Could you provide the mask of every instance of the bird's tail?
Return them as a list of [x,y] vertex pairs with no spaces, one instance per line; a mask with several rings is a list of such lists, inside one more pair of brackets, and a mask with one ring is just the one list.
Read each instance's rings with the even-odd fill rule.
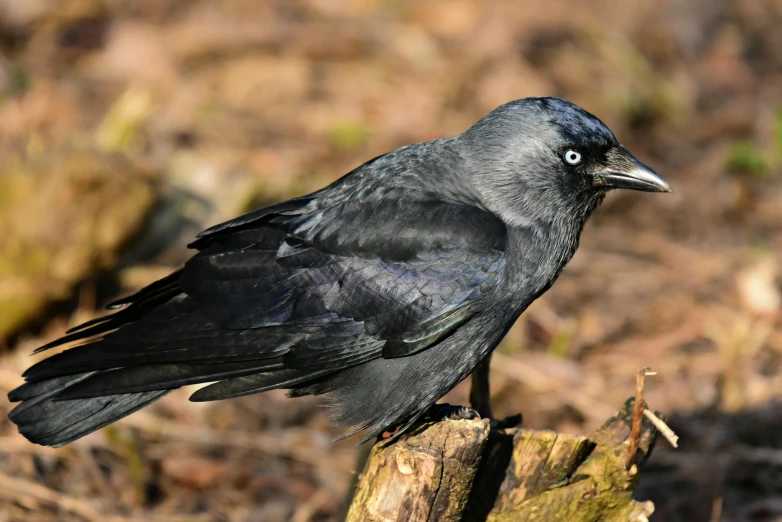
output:
[[28,382],[9,393],[9,400],[13,402],[23,401],[9,415],[10,420],[18,426],[20,433],[32,442],[43,445],[58,447],[64,445],[120,419],[142,408],[167,394],[171,390],[159,390],[106,396],[102,397],[56,400],[56,396],[68,388],[95,374],[96,371],[59,377],[37,382]]
[[[116,303],[124,308],[71,329],[63,336],[41,347],[37,351],[77,342],[84,342],[39,362],[24,372],[26,383],[9,393],[10,402],[22,402],[8,416],[31,442],[49,446],[62,446],[116,421],[146,406],[173,390],[186,385],[212,383],[194,393],[190,400],[211,401],[257,393],[273,389],[297,389],[320,385],[309,393],[322,393],[328,389],[322,381],[331,375],[377,357],[384,341],[365,339],[361,323],[329,330],[320,325],[279,325],[272,328],[238,329],[222,328],[203,317],[199,304],[180,290],[177,272]],[[312,357],[326,350],[336,355]]]

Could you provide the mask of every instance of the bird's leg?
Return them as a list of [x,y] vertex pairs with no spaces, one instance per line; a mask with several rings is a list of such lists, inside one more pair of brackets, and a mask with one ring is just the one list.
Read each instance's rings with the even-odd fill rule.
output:
[[493,418],[490,400],[490,386],[489,382],[491,354],[486,356],[472,372],[471,388],[469,398],[472,410],[477,411],[481,418],[485,418],[490,420],[492,429],[499,429],[512,428],[520,426],[522,422],[522,415],[518,414],[499,420]]
[[490,388],[489,379],[491,354],[488,354],[478,365],[472,372],[471,383],[471,387],[469,397],[471,407],[480,414],[482,418],[493,419],[490,401]]

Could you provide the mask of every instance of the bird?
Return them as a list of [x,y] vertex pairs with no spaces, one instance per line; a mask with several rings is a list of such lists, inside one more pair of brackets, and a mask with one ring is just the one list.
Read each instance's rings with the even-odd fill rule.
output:
[[[9,393],[10,402],[19,402],[9,415],[24,437],[36,444],[59,447],[125,417],[184,385],[201,384],[189,400],[214,401],[285,388],[290,396],[323,395],[331,422],[348,437],[360,433],[365,441],[392,430],[403,433],[476,368],[486,370],[488,358],[523,311],[553,285],[577,249],[584,224],[611,189],[671,192],[670,184],[633,156],[595,115],[561,98],[538,97],[515,100],[495,108],[460,135],[404,146],[366,162],[329,185],[312,193],[252,211],[199,233],[189,247],[196,251],[181,269],[108,306],[112,313],[81,324],[36,351],[66,345],[72,347],[38,362],[24,372],[25,383]],[[474,385],[477,397],[488,391],[485,383]]]

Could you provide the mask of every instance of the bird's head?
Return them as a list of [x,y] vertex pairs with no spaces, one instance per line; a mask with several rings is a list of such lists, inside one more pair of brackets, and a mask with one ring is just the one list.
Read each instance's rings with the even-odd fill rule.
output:
[[521,224],[530,219],[538,218],[550,221],[560,221],[566,216],[586,219],[610,189],[628,189],[653,192],[672,192],[669,184],[650,168],[639,161],[625,148],[619,144],[612,132],[597,118],[574,104],[555,98],[527,98],[507,103],[491,112],[458,138],[465,150],[471,177],[484,206],[511,223]]

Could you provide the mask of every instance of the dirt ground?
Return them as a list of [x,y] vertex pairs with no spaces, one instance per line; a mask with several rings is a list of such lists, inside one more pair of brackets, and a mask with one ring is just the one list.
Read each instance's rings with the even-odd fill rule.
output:
[[[656,502],[655,521],[782,521],[782,331],[779,269],[782,257],[782,2],[778,0],[659,0],[655,2],[594,1],[414,0],[0,0],[0,392],[16,387],[35,347],[101,312],[101,305],[167,273],[187,258],[186,242],[199,230],[253,207],[317,189],[363,162],[400,145],[458,133],[498,104],[529,95],[554,95],[570,99],[602,118],[628,148],[670,180],[673,195],[611,194],[584,231],[581,248],[556,285],[523,316],[499,349],[493,363],[494,406],[499,416],[523,411],[525,426],[583,433],[602,423],[633,393],[635,371],[648,365],[659,374],[647,382],[647,403],[666,414],[682,441],[677,451],[660,442],[643,473],[637,497]],[[337,521],[355,470],[355,440],[336,442],[316,399],[288,400],[279,392],[212,404],[189,404],[187,388],[112,426],[59,450],[33,446],[17,434],[6,415],[13,405],[0,398],[0,521]],[[466,403],[464,382],[445,400]]]

